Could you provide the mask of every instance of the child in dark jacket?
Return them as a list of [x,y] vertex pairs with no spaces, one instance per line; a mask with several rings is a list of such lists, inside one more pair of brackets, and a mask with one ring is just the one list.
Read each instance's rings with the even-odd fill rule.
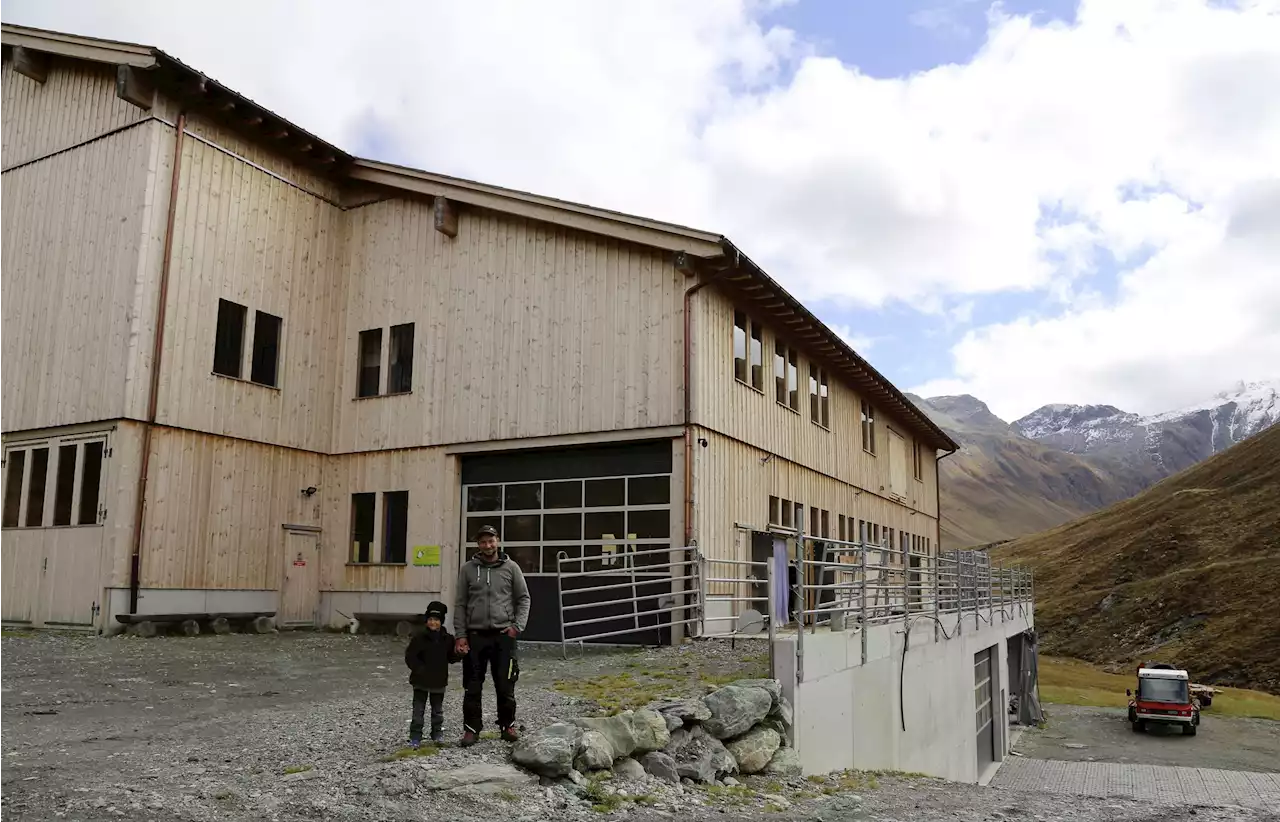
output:
[[432,601],[424,614],[425,629],[414,636],[406,650],[405,661],[410,670],[410,682],[414,690],[413,709],[410,731],[410,747],[417,748],[421,744],[426,703],[431,702],[431,725],[430,738],[435,744],[443,741],[443,700],[448,681],[449,665],[461,660],[462,656],[455,651],[455,638],[442,627],[448,609],[442,602]]

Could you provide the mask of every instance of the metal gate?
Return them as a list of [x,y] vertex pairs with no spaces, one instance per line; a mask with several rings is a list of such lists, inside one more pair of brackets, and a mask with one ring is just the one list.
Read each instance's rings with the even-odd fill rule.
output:
[[994,646],[974,654],[974,681],[977,761],[979,776],[985,767],[995,761],[995,728],[993,704],[994,676],[993,655]]

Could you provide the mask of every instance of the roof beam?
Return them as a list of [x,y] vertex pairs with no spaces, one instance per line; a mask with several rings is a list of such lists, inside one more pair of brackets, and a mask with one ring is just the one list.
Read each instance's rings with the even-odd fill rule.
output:
[[450,238],[456,238],[458,233],[458,215],[455,206],[447,198],[437,195],[434,199],[434,227],[436,231]]
[[155,89],[150,77],[142,70],[126,65],[117,66],[116,93],[119,98],[144,110],[151,110],[154,104],[155,96]]
[[71,58],[114,65],[126,65],[142,68],[151,68],[157,64],[157,58],[150,48],[133,45],[5,24],[2,37],[4,45]]
[[38,83],[42,84],[46,82],[48,76],[50,60],[48,54],[22,46],[13,47],[13,67],[16,72]]

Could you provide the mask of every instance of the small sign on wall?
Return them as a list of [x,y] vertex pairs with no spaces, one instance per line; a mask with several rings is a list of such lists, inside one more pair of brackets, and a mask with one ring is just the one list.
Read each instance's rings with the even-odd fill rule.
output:
[[441,565],[441,547],[437,545],[430,546],[415,546],[413,550],[413,557],[412,564],[415,566],[437,567]]

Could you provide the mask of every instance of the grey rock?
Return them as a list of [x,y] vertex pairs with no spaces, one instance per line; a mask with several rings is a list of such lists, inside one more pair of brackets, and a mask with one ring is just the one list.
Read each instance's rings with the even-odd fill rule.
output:
[[594,730],[585,730],[578,745],[578,752],[573,762],[573,768],[580,772],[609,769],[615,757],[611,743],[601,732]]
[[701,724],[706,731],[718,739],[728,739],[742,735],[766,717],[772,707],[772,699],[767,691],[757,688],[746,688],[728,685],[704,697],[704,701],[712,716]]
[[727,743],[726,748],[733,756],[741,772],[745,774],[759,773],[768,765],[779,748],[781,741],[780,735],[774,729],[757,726],[741,736]]
[[659,713],[651,710],[642,709],[632,713],[631,722],[635,744],[633,751],[624,753],[617,753],[618,756],[625,756],[631,753],[643,754],[648,752],[662,750],[670,742],[670,732],[667,727],[666,719]]
[[728,787],[735,787],[739,785],[739,781],[731,777],[725,777],[722,781],[721,779],[722,784]]
[[802,771],[801,761],[798,752],[793,748],[780,746],[762,772],[768,775],[790,778],[800,776]]
[[651,752],[643,756],[640,761],[643,768],[647,773],[661,780],[674,784],[679,783],[681,778],[675,761],[671,756],[663,752]]
[[583,733],[579,727],[565,723],[555,723],[523,737],[516,744],[511,755],[514,762],[538,774],[555,777],[566,775],[571,769]]
[[575,769],[571,769],[567,775],[568,780],[575,785],[581,787],[586,785],[587,781],[581,772]]
[[780,681],[775,679],[745,679],[735,681],[729,684],[736,687],[753,688],[757,688],[765,691],[769,693],[771,698],[771,710],[776,709],[782,696],[782,690]]
[[780,696],[777,703],[771,710],[768,716],[769,718],[778,720],[783,723],[788,730],[793,726],[793,708],[788,699],[784,696]]
[[791,802],[783,796],[774,794],[761,794],[759,798],[783,810],[791,808]]
[[490,793],[508,789],[533,785],[538,781],[535,777],[511,765],[494,763],[478,763],[454,769],[424,772],[420,779],[422,786],[428,790],[445,791],[455,791],[463,789],[469,792]]
[[671,713],[662,713],[660,714],[664,719],[668,732],[673,732],[683,727],[685,722],[680,718]]
[[[616,776],[623,780],[634,781],[643,780],[646,774],[646,769],[639,762],[634,759],[627,757],[619,760],[613,764],[613,770]],[[656,754],[660,752],[652,752]]]
[[612,753],[610,760],[631,755],[636,750],[636,740],[632,720],[633,714],[630,710],[620,714],[608,717],[578,718],[572,720],[573,724],[584,730],[597,731],[607,739],[611,747]]
[[656,708],[660,713],[680,719],[683,723],[700,722],[711,718],[712,714],[707,705],[700,699],[688,699],[663,703]]
[[677,771],[681,777],[705,783],[715,780],[718,775],[738,772],[738,767],[736,761],[719,740],[709,734],[698,725],[691,730],[679,730],[672,734],[672,740],[665,751],[675,762]]
[[282,777],[282,781],[289,782],[296,782],[307,781],[318,778],[322,775],[314,770],[308,770],[287,774]]

